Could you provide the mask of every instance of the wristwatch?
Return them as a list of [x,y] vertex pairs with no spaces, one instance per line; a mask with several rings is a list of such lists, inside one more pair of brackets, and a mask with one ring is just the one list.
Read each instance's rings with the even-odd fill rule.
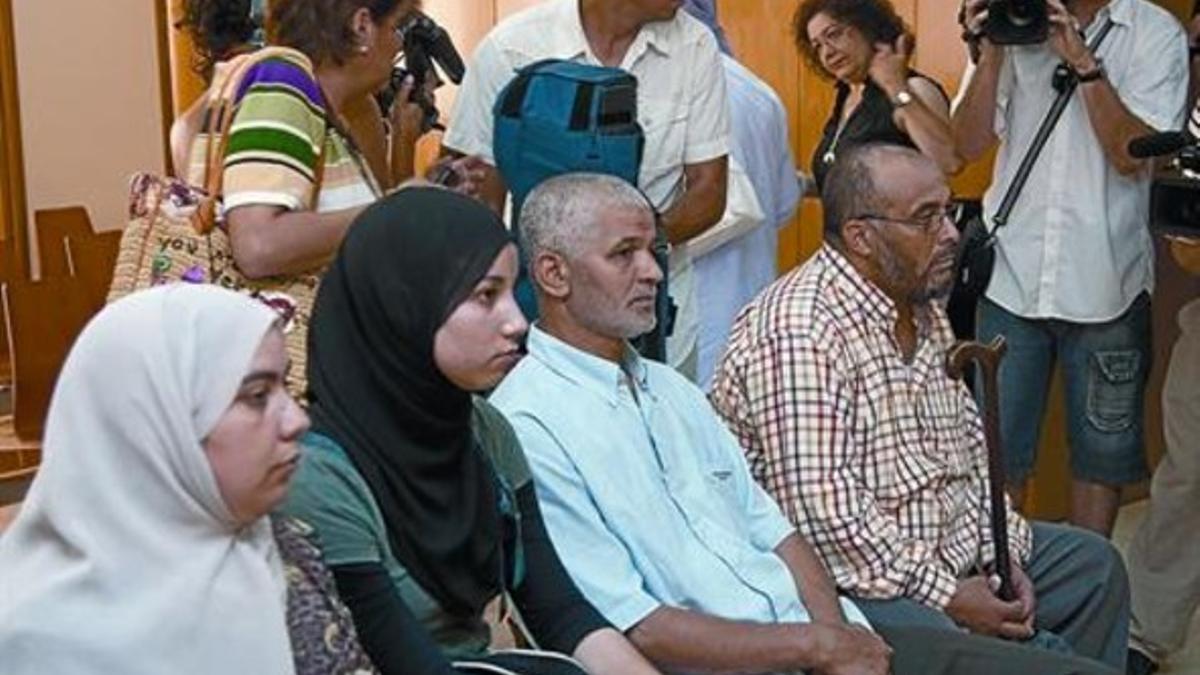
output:
[[1094,81],[1104,78],[1106,74],[1103,62],[1100,58],[1095,58],[1095,65],[1091,70],[1084,72],[1075,71],[1076,77],[1080,84]]
[[894,107],[898,108],[903,107],[911,103],[914,99],[913,95],[907,90],[901,89],[892,97],[891,101]]

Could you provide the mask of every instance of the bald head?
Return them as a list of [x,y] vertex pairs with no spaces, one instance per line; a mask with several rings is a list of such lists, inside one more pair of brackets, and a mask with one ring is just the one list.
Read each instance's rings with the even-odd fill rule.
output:
[[824,233],[826,240],[838,245],[842,244],[842,226],[848,221],[862,215],[884,213],[892,201],[896,181],[901,181],[914,174],[932,174],[940,179],[942,175],[936,164],[930,159],[916,150],[905,146],[880,143],[867,143],[852,148],[840,154],[827,176],[822,192],[822,201],[824,212]]
[[838,158],[827,177],[823,192],[826,240],[845,256],[861,275],[894,299],[914,306],[948,294],[953,283],[959,237],[954,221],[955,207],[945,177],[934,162],[913,149],[892,145],[874,144],[854,148]]

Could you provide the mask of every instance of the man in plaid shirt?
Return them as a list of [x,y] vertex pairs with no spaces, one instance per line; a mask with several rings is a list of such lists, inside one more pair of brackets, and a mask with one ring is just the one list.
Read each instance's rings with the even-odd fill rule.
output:
[[824,195],[826,243],[813,258],[769,287],[739,316],[713,386],[712,402],[745,449],[751,471],[820,554],[839,588],[853,597],[874,624],[916,624],[1005,638],[1061,646],[1064,640],[1078,654],[1123,667],[1128,629],[1128,588],[1123,564],[1107,540],[1075,528],[1028,522],[1010,510],[1008,526],[1018,600],[1003,602],[993,595],[987,456],[979,414],[967,388],[947,376],[943,367],[953,336],[941,302],[953,283],[958,236],[953,223],[951,193],[935,164],[912,149],[886,145],[864,145],[842,156],[829,175]]

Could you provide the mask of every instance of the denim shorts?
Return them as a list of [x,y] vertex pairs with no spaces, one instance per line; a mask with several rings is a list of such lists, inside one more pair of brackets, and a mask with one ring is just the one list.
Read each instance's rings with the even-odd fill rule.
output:
[[1142,292],[1122,315],[1106,323],[1087,324],[1056,320],[1020,318],[985,298],[979,303],[977,335],[985,343],[1002,334],[1008,345],[999,372],[1001,430],[1008,484],[1022,484],[1033,471],[1054,365],[1062,366],[1071,472],[1075,479],[1116,486],[1141,481],[1148,476],[1144,450],[1144,396],[1152,359],[1150,296]]

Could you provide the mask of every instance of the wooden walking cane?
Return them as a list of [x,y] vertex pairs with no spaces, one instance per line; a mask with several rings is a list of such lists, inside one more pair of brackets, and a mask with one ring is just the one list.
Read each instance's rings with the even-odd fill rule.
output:
[[995,553],[996,572],[1001,580],[997,595],[1001,600],[1010,601],[1017,598],[1012,580],[1007,525],[1007,507],[1005,499],[1005,486],[1006,482],[1000,433],[1000,421],[997,378],[999,364],[1006,350],[1006,344],[1003,336],[998,336],[988,345],[972,341],[957,342],[950,350],[947,357],[946,369],[950,377],[961,380],[966,374],[968,366],[973,362],[979,364],[984,386],[984,420],[985,436],[988,458],[988,480],[990,491],[990,524]]

